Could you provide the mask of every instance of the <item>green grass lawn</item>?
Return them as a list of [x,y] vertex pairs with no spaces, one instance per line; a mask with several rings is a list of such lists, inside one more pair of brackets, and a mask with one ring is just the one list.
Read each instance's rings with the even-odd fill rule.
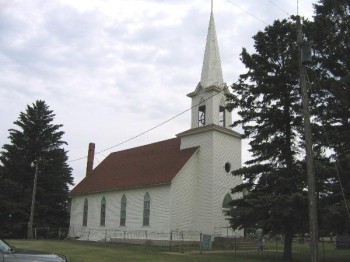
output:
[[[152,247],[116,244],[110,243],[102,243],[74,241],[36,240],[8,240],[8,242],[18,248],[31,249],[36,249],[53,252],[60,254],[64,254],[70,258],[70,262],[105,262],[128,261],[155,261],[170,262],[174,261],[193,262],[206,262],[213,261],[218,262],[235,261],[246,262],[269,261],[281,261],[281,245],[277,253],[274,245],[267,246],[267,249],[262,255],[256,251],[237,251],[236,254],[232,251],[221,251],[205,252],[201,255],[194,246],[192,250],[186,246],[185,253],[169,253],[168,248]],[[327,247],[322,257],[322,247],[320,250],[320,261],[329,262],[343,262],[350,261],[350,250],[336,250],[332,247]],[[293,261],[301,262],[302,261],[310,261],[308,250],[304,245],[294,249],[293,255],[295,259]]]

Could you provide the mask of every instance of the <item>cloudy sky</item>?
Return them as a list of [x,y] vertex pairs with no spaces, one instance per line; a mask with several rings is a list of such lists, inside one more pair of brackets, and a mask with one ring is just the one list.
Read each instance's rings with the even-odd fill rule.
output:
[[[44,100],[56,115],[55,124],[63,124],[64,140],[68,142],[67,148],[75,183],[80,182],[85,173],[88,142],[96,143],[96,152],[105,151],[95,156],[95,167],[111,152],[170,138],[190,127],[190,112],[186,113],[156,128],[152,128],[170,119],[189,108],[191,101],[186,95],[194,90],[199,82],[210,13],[211,0],[32,0],[0,0],[0,147],[8,142],[9,128],[16,128],[13,123],[28,105],[38,100]],[[224,78],[227,84],[234,83],[245,70],[238,58],[243,46],[253,52],[252,36],[277,19],[282,19],[297,13],[297,2],[299,2],[299,14],[311,18],[313,13],[312,4],[316,0],[214,0],[214,13]],[[242,154],[244,160],[249,158],[248,147],[245,141]]]

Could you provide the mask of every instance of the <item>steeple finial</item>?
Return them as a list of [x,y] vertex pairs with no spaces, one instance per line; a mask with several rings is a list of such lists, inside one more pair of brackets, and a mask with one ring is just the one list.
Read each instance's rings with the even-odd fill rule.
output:
[[215,27],[214,17],[213,10],[213,0],[211,0],[211,11],[209,24],[206,44],[204,57],[202,70],[201,75],[201,79],[200,81],[203,88],[208,88],[206,87],[213,86],[220,87],[223,83],[223,79],[218,44]]

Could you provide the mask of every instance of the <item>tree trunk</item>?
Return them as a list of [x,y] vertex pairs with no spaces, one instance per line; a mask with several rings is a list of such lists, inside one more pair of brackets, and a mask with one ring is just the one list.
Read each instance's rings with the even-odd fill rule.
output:
[[287,230],[285,233],[284,245],[283,260],[284,261],[291,261],[292,259],[292,250],[293,232],[291,230]]

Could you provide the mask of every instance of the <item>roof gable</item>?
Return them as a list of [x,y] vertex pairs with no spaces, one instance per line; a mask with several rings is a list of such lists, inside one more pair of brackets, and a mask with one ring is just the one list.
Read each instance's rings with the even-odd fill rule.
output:
[[172,180],[196,151],[198,147],[180,150],[181,138],[175,138],[155,143],[112,153],[93,170],[91,174],[86,177],[71,191],[70,195],[75,195],[86,194],[96,192],[108,191],[117,189],[128,188],[141,187],[153,185],[169,184]]

